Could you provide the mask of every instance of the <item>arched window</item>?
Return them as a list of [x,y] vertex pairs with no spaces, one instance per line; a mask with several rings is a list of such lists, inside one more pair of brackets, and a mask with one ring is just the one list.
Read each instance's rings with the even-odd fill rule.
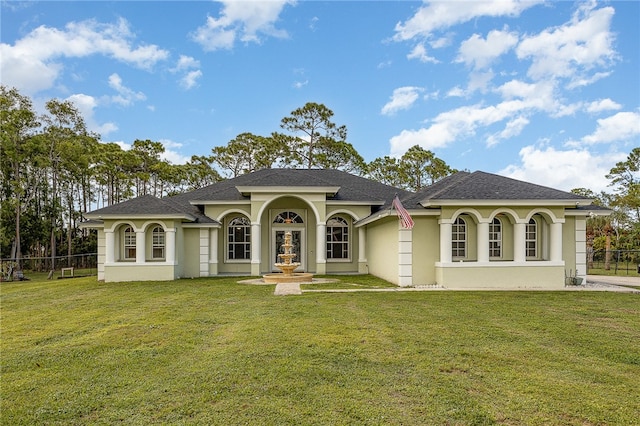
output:
[[329,219],[326,226],[326,253],[327,259],[338,259],[347,260],[350,258],[349,251],[349,223],[343,218],[335,216]]
[[465,220],[458,216],[452,227],[452,258],[456,259],[462,259],[466,257],[466,224]]
[[537,242],[538,240],[537,235],[538,225],[535,219],[532,217],[527,225],[526,224],[525,242],[526,258],[538,258],[538,246]]
[[278,214],[275,218],[273,223],[280,223],[285,224],[293,223],[300,224],[304,223],[303,218],[295,212],[288,211]]
[[227,256],[228,260],[251,260],[251,245],[251,224],[247,217],[242,216],[238,216],[229,221],[227,229]]
[[155,226],[152,231],[152,259],[165,259],[165,233],[164,229],[160,226]]
[[136,258],[136,234],[134,230],[131,226],[127,226],[124,230],[123,235],[123,249],[124,259],[128,260]]
[[500,258],[502,255],[501,247],[502,249],[502,225],[500,219],[494,218],[492,222],[489,225],[489,256],[493,258]]

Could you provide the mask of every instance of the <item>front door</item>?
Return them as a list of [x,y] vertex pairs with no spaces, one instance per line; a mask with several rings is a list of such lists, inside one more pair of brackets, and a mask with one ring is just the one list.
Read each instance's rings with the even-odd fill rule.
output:
[[305,254],[304,229],[273,229],[272,247],[272,267],[274,271],[278,271],[273,264],[274,263],[281,263],[282,261],[278,256],[278,254],[283,253],[285,249],[281,246],[285,243],[285,233],[290,231],[292,236],[291,241],[292,247],[290,251],[296,255],[292,260],[292,262],[299,262],[300,266],[295,271],[305,271],[305,259],[304,252]]

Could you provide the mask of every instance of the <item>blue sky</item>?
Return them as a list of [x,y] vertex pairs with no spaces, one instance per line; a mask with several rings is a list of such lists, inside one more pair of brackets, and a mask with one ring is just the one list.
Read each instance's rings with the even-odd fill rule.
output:
[[348,127],[348,140],[367,161],[386,155],[398,156],[415,144],[431,150],[454,168],[492,172],[566,190],[577,187],[608,191],[606,173],[640,143],[640,1],[587,2],[506,0],[427,2],[393,1],[258,1],[107,1],[22,2],[1,1],[0,77],[3,85],[13,86],[32,98],[38,110],[50,98],[71,99],[82,112],[90,128],[102,135],[102,141],[129,146],[136,138],[164,142],[167,160],[179,164],[193,155],[210,155],[212,147],[224,145],[243,131],[265,136],[279,130],[280,120],[308,102],[322,103],[334,111],[334,123]]

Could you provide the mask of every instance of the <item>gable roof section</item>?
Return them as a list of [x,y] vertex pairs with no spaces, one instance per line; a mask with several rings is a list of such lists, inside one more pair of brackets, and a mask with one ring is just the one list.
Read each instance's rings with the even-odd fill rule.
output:
[[215,221],[200,213],[198,208],[187,203],[178,203],[168,197],[162,199],[149,195],[145,195],[93,211],[85,214],[85,218],[94,219],[119,218],[153,217],[174,218],[195,222],[215,223]]
[[206,187],[175,197],[188,198],[193,205],[208,202],[249,200],[248,196],[243,195],[237,188],[254,187],[271,187],[290,188],[289,194],[304,191],[304,188],[322,188],[339,187],[338,191],[328,198],[334,201],[357,202],[366,202],[379,205],[390,203],[396,193],[409,194],[405,191],[374,181],[337,170],[321,169],[265,169],[216,183]]
[[497,201],[510,203],[523,202],[543,203],[561,205],[591,204],[591,199],[575,194],[539,185],[480,171],[472,172],[459,172],[444,179],[424,189],[410,199],[426,207],[450,204],[465,204],[469,202],[479,203]]

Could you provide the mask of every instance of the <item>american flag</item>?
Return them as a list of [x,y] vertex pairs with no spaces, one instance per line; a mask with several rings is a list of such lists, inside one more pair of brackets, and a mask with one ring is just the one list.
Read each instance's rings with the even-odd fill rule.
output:
[[392,205],[396,210],[400,221],[403,228],[408,229],[412,229],[414,225],[414,221],[409,213],[403,206],[397,195],[393,199]]

